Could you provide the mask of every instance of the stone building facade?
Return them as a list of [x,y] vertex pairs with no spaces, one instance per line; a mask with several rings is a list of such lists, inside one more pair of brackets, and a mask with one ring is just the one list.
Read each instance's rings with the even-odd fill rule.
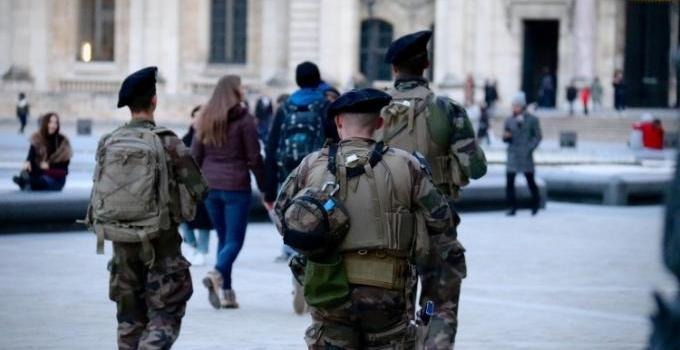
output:
[[[482,100],[481,86],[486,78],[497,79],[502,105],[506,105],[514,92],[523,88],[533,96],[541,67],[547,67],[557,84],[557,107],[563,104],[565,87],[572,79],[581,84],[599,76],[605,89],[605,104],[611,105],[611,78],[614,70],[626,68],[626,44],[627,20],[635,10],[624,0],[192,0],[2,0],[0,8],[0,118],[13,117],[16,94],[20,91],[28,92],[36,113],[55,109],[66,119],[83,117],[123,119],[126,114],[114,108],[117,90],[123,78],[132,71],[148,65],[158,65],[161,82],[159,86],[160,114],[167,118],[184,118],[192,107],[206,100],[218,78],[225,74],[239,74],[253,95],[264,93],[274,96],[294,88],[294,69],[299,62],[310,59],[319,65],[324,79],[342,89],[351,88],[361,74],[376,86],[388,85],[390,71],[382,62],[383,51],[392,39],[417,30],[434,29],[431,77],[433,88],[460,100],[464,79],[469,73],[474,77],[477,88],[476,100]],[[662,30],[668,76],[658,81],[666,106],[677,103],[677,76],[668,58],[678,45],[679,21],[677,0],[648,2],[665,4],[663,9],[648,16],[666,16],[668,31]]]

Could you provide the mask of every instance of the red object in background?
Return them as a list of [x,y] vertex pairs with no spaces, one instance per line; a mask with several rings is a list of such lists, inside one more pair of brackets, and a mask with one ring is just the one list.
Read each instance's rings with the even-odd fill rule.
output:
[[660,150],[663,149],[663,145],[664,131],[662,126],[660,122],[638,122],[633,125],[633,128],[642,132],[642,139],[643,147],[647,148]]
[[588,105],[587,104],[590,98],[590,89],[589,87],[585,87],[581,89],[581,100],[584,105]]

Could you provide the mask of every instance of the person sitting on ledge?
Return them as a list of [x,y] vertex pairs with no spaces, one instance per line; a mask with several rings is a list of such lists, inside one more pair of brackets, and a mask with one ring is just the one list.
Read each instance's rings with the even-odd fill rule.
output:
[[31,144],[26,161],[19,176],[14,176],[13,180],[22,190],[45,191],[59,191],[63,189],[68,172],[68,168],[72,154],[72,150],[68,138],[59,132],[60,128],[59,116],[55,112],[50,112],[41,117],[39,130],[32,135],[30,140]]

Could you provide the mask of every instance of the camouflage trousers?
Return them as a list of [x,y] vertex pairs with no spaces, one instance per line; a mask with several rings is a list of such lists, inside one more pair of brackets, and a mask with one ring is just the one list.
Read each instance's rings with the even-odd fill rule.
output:
[[149,260],[148,254],[143,251],[141,244],[113,242],[113,257],[109,265],[110,273],[110,299],[117,303],[118,339],[118,347],[125,350],[146,349],[169,349],[178,337],[182,318],[185,313],[186,304],[193,291],[188,261],[182,256],[180,249],[181,239],[176,229],[153,242],[155,261],[152,267],[148,267],[144,262]]
[[429,323],[426,327],[420,327],[418,331],[418,344],[417,349],[432,350],[438,350],[451,349],[455,343],[455,339],[457,331],[458,321],[457,317],[458,313],[462,279],[466,276],[467,270],[464,252],[461,252],[459,258],[450,269],[444,269],[440,272],[448,275],[449,284],[446,296],[439,296],[448,301],[444,306],[449,311],[448,316],[438,317],[432,317]]
[[375,287],[351,285],[350,300],[334,308],[311,308],[313,323],[306,331],[305,339],[310,350],[397,349],[415,349],[416,327],[410,323],[409,310],[413,309],[409,306],[411,298],[403,291],[388,290]]

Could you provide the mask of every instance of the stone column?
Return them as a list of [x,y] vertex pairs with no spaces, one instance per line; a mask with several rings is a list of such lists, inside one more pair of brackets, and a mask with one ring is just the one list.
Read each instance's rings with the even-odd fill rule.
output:
[[48,35],[49,21],[48,10],[52,3],[39,0],[32,0],[30,4],[31,9],[28,23],[30,23],[29,27],[31,31],[30,36],[30,51],[29,55],[30,59],[29,64],[34,80],[34,88],[39,91],[46,91],[48,88],[48,76],[49,42]]
[[359,0],[322,0],[321,4],[320,29],[320,41],[319,66],[322,73],[322,78],[340,88],[344,86],[350,81],[353,74],[359,71],[359,32],[360,28],[359,15]]
[[464,0],[437,0],[435,6],[435,54],[434,81],[435,85],[444,91],[448,91],[462,83],[464,75],[463,70],[463,57],[460,49],[464,38],[464,33],[463,29],[464,21]]
[[179,33],[180,28],[179,21],[179,0],[163,0],[163,8],[164,16],[162,20],[162,31],[163,40],[159,40],[162,46],[161,49],[162,54],[160,63],[163,71],[162,73],[165,80],[165,85],[166,93],[173,94],[177,92],[179,75],[179,42],[180,38]]
[[575,0],[573,31],[574,35],[573,48],[573,55],[572,62],[574,77],[588,83],[590,82],[593,76],[594,58],[594,47],[595,17],[596,9],[594,0]]
[[129,18],[130,22],[129,33],[129,58],[128,62],[129,66],[127,71],[130,71],[141,68],[144,63],[144,58],[146,54],[146,46],[144,41],[145,15],[147,7],[146,0],[136,0],[130,1],[129,12],[130,10]]
[[[288,74],[291,81],[294,81],[294,74],[296,66],[303,61],[311,61],[319,64],[320,32],[321,25],[320,20],[320,2],[316,0],[290,0],[289,12],[288,53]],[[341,32],[341,27],[336,30]]]
[[288,2],[283,0],[263,0],[261,17],[262,15],[261,23],[262,51],[260,67],[260,78],[262,82],[273,85],[279,85],[286,84],[287,74],[287,64],[288,54],[286,49],[288,41]]

